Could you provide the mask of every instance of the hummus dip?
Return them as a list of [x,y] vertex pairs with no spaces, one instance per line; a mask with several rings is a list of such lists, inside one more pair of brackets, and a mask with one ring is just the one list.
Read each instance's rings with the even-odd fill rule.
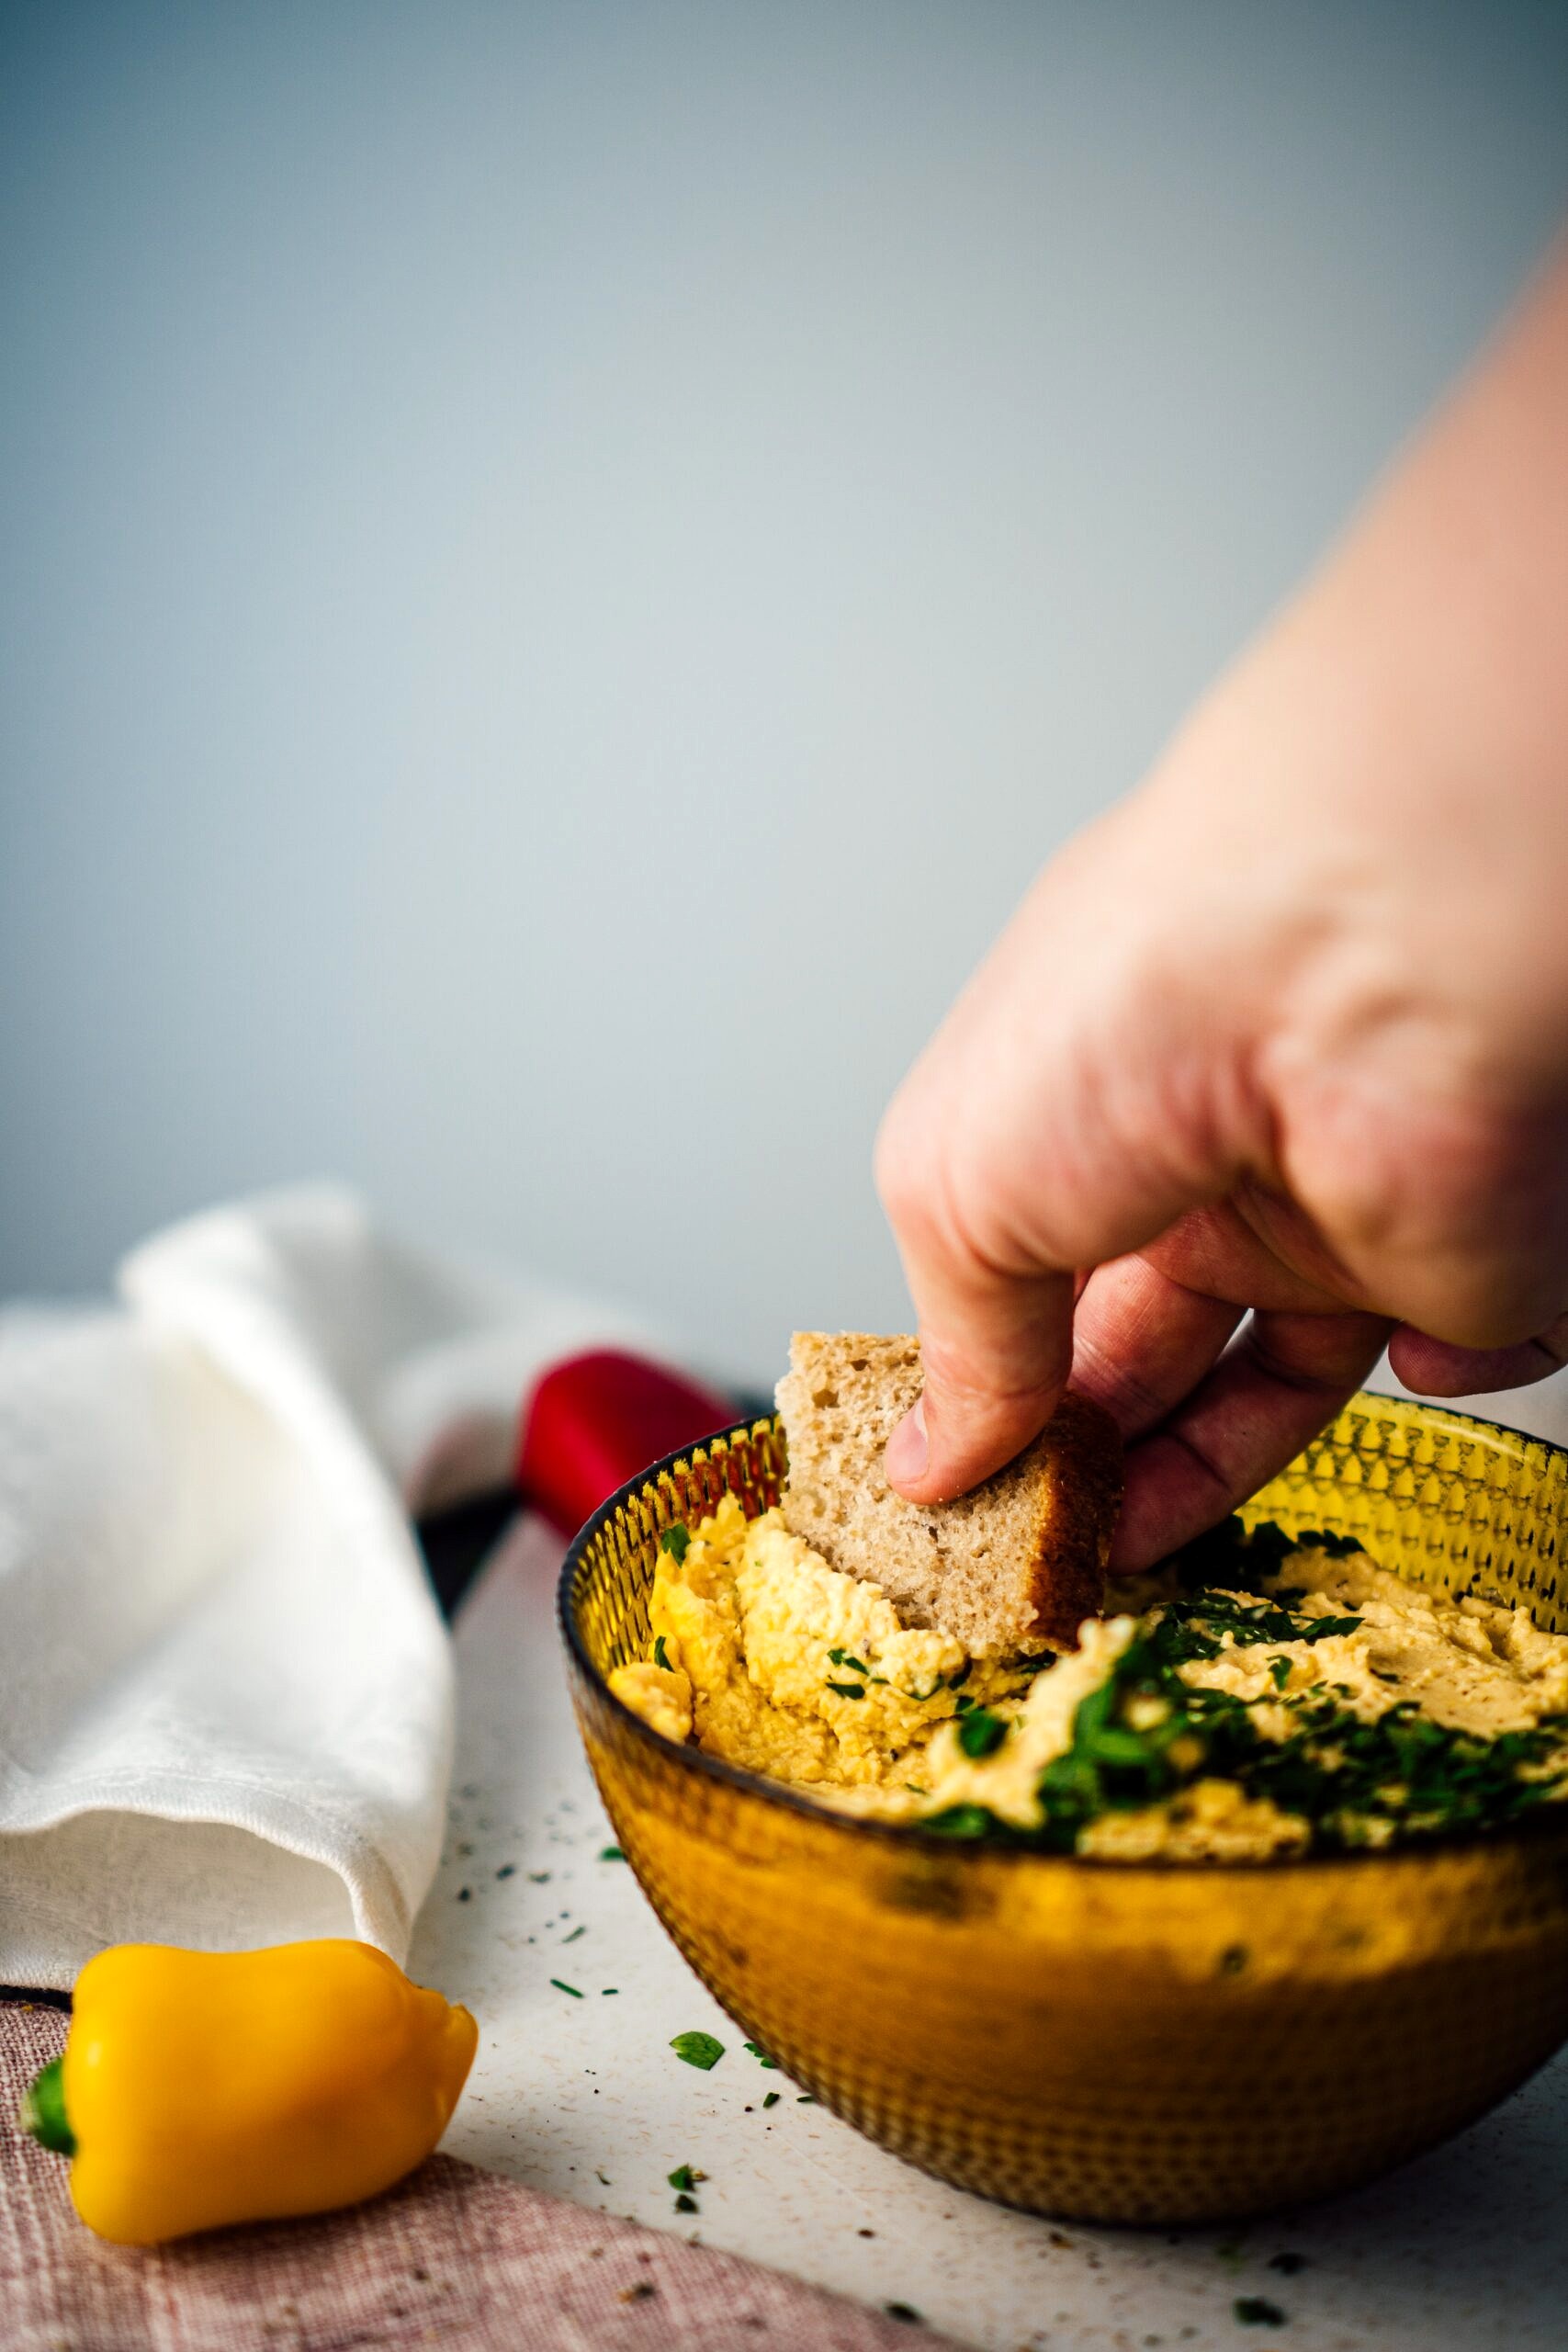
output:
[[650,1598],[651,1657],[612,1673],[611,1691],[657,1731],[857,1815],[1109,1860],[1258,1860],[1494,1826],[1568,1794],[1568,1638],[1540,1632],[1526,1611],[1416,1588],[1379,1567],[1349,1539],[1229,1524],[1136,1592],[1125,1612],[1082,1625],[1079,1649],[1063,1657],[977,1658],[940,1630],[906,1627],[880,1587],[837,1572],[772,1510],[750,1521],[729,1496],[700,1527],[665,1532]]

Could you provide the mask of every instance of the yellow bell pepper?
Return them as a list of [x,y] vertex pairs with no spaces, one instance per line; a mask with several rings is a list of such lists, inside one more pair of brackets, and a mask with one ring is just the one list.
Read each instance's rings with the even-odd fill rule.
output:
[[222,1955],[151,1945],[115,1946],[96,1956],[79,1975],[64,2057],[41,2072],[24,2104],[23,2121],[42,2143],[72,2157],[71,2193],[80,2218],[100,2236],[144,2245],[233,2222],[313,2213],[361,2200],[393,2185],[434,2150],[453,2114],[477,2048],[477,2026],[468,2011],[412,1983],[387,1955],[363,1942],[333,1939]]

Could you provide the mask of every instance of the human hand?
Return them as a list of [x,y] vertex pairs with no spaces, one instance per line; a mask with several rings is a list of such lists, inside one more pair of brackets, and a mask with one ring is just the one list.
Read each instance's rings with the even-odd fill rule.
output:
[[1364,1378],[1385,1344],[1408,1386],[1444,1396],[1533,1381],[1568,1358],[1568,271],[1563,261],[1482,375],[1455,400],[1336,559],[1199,711],[1145,786],[1055,860],[896,1098],[878,1138],[878,1178],[919,1314],[926,1395],[887,1449],[892,1483],[918,1501],[960,1493],[1009,1458],[1042,1427],[1068,1375],[1113,1411],[1131,1447],[1116,1566],[1142,1567],[1221,1515],[1292,1457]]

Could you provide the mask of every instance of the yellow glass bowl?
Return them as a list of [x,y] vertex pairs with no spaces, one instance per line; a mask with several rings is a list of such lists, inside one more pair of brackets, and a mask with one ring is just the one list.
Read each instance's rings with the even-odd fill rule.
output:
[[[649,1653],[648,1598],[660,1530],[702,1517],[728,1489],[751,1516],[777,1499],[785,1464],[777,1424],[761,1419],[661,1464],[605,1503],[574,1543],[562,1573],[561,1612],[579,1725],[616,1837],[664,1926],[721,2004],[807,2090],[882,2145],[959,2187],[1040,2212],[1118,2223],[1238,2218],[1346,2188],[1413,2156],[1485,2112],[1568,2036],[1568,1804],[1503,1834],[1397,1851],[1251,1866],[1131,1865],[953,1844],[933,1834],[839,1817],[780,1785],[659,1737],[608,1694],[606,1673]],[[1355,1533],[1381,1563],[1414,1581],[1522,1602],[1551,1631],[1568,1624],[1558,1547],[1568,1496],[1568,1456],[1559,1448],[1454,1412],[1364,1395],[1247,1508],[1246,1518]]]

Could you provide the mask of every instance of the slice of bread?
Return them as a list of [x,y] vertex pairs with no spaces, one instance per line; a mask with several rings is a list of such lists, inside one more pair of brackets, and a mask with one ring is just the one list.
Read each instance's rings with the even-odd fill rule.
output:
[[1070,1391],[1041,1434],[1010,1464],[971,1493],[942,1505],[914,1505],[889,1487],[882,1460],[886,1439],[922,1390],[919,1343],[910,1336],[796,1333],[791,1342],[791,1369],[776,1391],[789,1451],[789,1475],[782,1503],[785,1523],[839,1570],[882,1585],[907,1623],[945,1630],[978,1656],[1077,1647],[1079,1623],[1103,1609],[1106,1563],[1122,1487],[1120,1434],[1104,1408]]

